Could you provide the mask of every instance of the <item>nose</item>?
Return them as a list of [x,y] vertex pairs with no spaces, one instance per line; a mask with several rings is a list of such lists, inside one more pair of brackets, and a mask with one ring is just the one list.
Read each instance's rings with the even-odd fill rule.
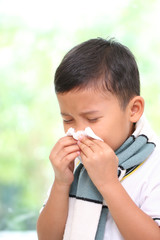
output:
[[85,130],[86,126],[87,128],[86,124],[80,123],[78,124],[76,124],[76,126],[74,128],[77,133],[77,131],[81,131]]

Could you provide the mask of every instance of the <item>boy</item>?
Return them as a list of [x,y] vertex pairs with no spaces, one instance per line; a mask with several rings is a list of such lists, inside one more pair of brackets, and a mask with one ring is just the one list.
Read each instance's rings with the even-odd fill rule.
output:
[[[159,156],[160,152],[157,139],[142,116],[144,109],[144,101],[140,94],[139,71],[135,60],[130,50],[121,44],[112,40],[106,40],[98,38],[87,41],[73,48],[63,59],[55,74],[55,88],[63,121],[65,133],[71,127],[78,131],[90,127],[103,141],[84,136],[80,136],[77,142],[72,136],[65,136],[56,143],[51,152],[50,158],[55,174],[55,179],[47,202],[38,219],[37,228],[39,240],[98,240],[102,239],[117,240],[123,239],[132,240],[160,240],[160,206],[159,202],[160,196],[160,161]],[[74,173],[74,158],[81,157],[82,163],[78,164]]]

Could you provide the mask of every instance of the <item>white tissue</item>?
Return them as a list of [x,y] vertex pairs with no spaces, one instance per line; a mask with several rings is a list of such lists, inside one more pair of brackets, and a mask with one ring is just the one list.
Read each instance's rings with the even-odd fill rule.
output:
[[91,128],[90,127],[86,127],[85,130],[81,131],[77,131],[76,133],[74,128],[69,128],[69,129],[66,134],[66,136],[74,136],[72,137],[76,140],[78,140],[79,136],[87,136],[92,138],[95,139],[103,141],[101,138],[96,135],[95,134]]
[[[96,135],[95,134],[91,128],[90,127],[86,127],[84,131],[80,130],[82,131],[77,131],[76,133],[74,128],[69,128],[69,129],[66,134],[66,136],[71,136],[76,140],[78,140],[78,137],[82,135],[83,136],[87,136],[92,138],[95,139],[103,141],[101,138]],[[80,156],[78,156],[77,158],[82,164],[82,160]]]

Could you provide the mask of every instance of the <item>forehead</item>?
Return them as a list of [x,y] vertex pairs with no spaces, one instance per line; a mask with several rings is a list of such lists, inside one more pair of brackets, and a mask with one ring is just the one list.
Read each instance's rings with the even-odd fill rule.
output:
[[75,91],[71,91],[64,93],[58,93],[57,96],[61,111],[61,112],[70,111],[95,111],[110,107],[112,106],[113,107],[117,105],[119,106],[119,102],[116,96],[111,93],[112,92],[106,91],[105,93],[101,91],[95,90],[91,88],[92,89],[86,89]]

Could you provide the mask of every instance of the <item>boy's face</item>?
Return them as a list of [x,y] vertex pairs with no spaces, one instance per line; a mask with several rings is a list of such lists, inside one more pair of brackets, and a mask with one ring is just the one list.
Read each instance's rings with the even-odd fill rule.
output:
[[106,143],[114,150],[120,147],[125,140],[132,134],[133,128],[133,124],[130,120],[130,113],[128,105],[124,111],[121,107],[116,96],[109,92],[104,93],[101,91],[96,91],[91,88],[86,90],[70,91],[66,93],[61,94],[57,94],[59,104],[63,120],[64,128],[65,132],[71,127],[75,128],[75,131],[82,130],[89,126],[94,131],[96,135],[103,139],[105,143]]

